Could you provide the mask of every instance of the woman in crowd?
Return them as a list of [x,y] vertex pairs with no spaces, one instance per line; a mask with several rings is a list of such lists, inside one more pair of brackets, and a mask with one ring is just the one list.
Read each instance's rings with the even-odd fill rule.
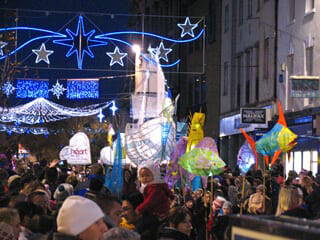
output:
[[300,188],[298,188],[294,186],[285,186],[280,189],[278,204],[276,214],[276,216],[280,216],[282,215],[295,217],[306,218],[310,218],[310,215],[307,209],[303,207],[303,194]]
[[192,227],[191,218],[187,210],[182,208],[173,208],[175,209],[171,209],[168,217],[166,223],[165,227],[162,228],[159,233],[159,240],[190,240],[189,236],[190,236],[192,229]]

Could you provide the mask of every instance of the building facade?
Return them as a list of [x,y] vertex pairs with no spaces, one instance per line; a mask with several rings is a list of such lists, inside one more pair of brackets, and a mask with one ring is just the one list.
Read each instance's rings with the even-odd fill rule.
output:
[[[220,149],[222,158],[232,167],[236,165],[238,151],[244,141],[239,129],[243,128],[247,131],[255,135],[258,129],[262,130],[267,128],[267,124],[259,125],[246,125],[241,123],[240,118],[240,109],[246,107],[255,107],[272,109],[276,97],[275,68],[277,48],[276,33],[276,0],[261,1],[243,0],[235,1],[231,0],[227,0],[222,2],[222,19],[221,23],[222,27],[221,58],[221,68],[220,103],[221,109],[220,114]],[[268,116],[272,115],[272,111],[268,112]]]
[[279,31],[278,44],[279,48],[277,61],[278,73],[277,87],[279,98],[283,104],[286,113],[288,125],[295,133],[299,135],[298,144],[291,153],[289,158],[285,155],[286,163],[286,173],[290,170],[294,170],[298,172],[302,169],[311,170],[315,175],[318,171],[318,165],[320,146],[320,121],[320,92],[319,88],[320,62],[320,40],[319,36],[320,6],[320,1],[310,0],[301,1],[297,0],[292,0],[288,1],[279,1]]

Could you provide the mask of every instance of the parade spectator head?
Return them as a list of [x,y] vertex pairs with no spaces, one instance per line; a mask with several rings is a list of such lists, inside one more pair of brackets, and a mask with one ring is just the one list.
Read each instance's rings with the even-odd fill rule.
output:
[[15,204],[14,208],[18,210],[21,221],[21,225],[29,229],[30,229],[34,228],[32,226],[34,225],[32,219],[36,218],[39,216],[44,214],[44,213],[43,209],[36,205],[30,202],[19,202]]
[[21,191],[21,193],[25,194],[26,196],[30,195],[30,194],[38,189],[40,189],[45,190],[45,186],[37,181],[31,181],[25,184],[24,185]]
[[104,170],[103,166],[97,163],[96,163],[90,166],[90,174],[92,174],[98,176],[104,176]]
[[89,190],[95,193],[99,193],[100,192],[102,188],[104,183],[100,178],[94,177],[95,178],[91,178],[90,181],[89,186]]
[[217,197],[216,197],[214,201],[212,203],[212,208],[213,212],[215,212],[219,211],[222,207],[224,203],[226,200],[226,199],[220,196],[219,196]]
[[101,195],[98,195],[95,202],[97,203],[104,213],[106,215],[111,219],[112,223],[113,226],[117,226],[120,224],[122,213],[122,207],[118,198],[117,197],[103,194],[99,194]]
[[8,206],[9,208],[13,208],[16,204],[20,202],[24,202],[27,201],[27,197],[23,194],[22,194],[15,192],[9,195],[10,201],[9,199]]
[[228,201],[225,201],[222,207],[223,213],[223,215],[228,215],[232,213],[232,203]]
[[19,192],[21,189],[22,188],[21,183],[21,177],[18,175],[13,175],[8,178],[8,187],[10,192]]
[[53,197],[57,202],[62,202],[68,197],[72,195],[73,195],[74,190],[72,185],[67,183],[62,183],[64,184],[60,184],[55,191]]
[[16,164],[16,168],[15,170],[17,174],[21,176],[22,175],[27,172],[29,168],[28,167],[27,161],[24,159],[20,159],[18,160],[17,160]]
[[20,231],[20,219],[18,211],[16,209],[6,208],[0,208],[0,222],[3,222],[13,227],[13,230],[14,238],[17,239],[19,235]]
[[47,183],[52,184],[56,183],[58,178],[58,172],[56,168],[54,167],[50,167],[52,168],[47,168],[45,171],[45,178],[47,181]]
[[28,196],[28,201],[42,208],[45,213],[49,213],[47,212],[50,211],[50,205],[49,203],[50,197],[46,191],[41,189],[37,189],[29,195]]
[[288,178],[292,178],[293,179],[297,177],[298,177],[298,175],[296,171],[292,170],[291,169],[288,173]]
[[66,183],[68,183],[72,185],[74,189],[75,189],[78,183],[78,179],[77,179],[76,175],[69,175],[66,180]]
[[297,207],[302,204],[303,200],[303,194],[300,188],[299,188],[292,186],[285,186],[280,189],[279,196],[278,204],[277,208],[276,215],[277,216],[281,215],[282,213],[288,210],[293,209]]
[[139,204],[140,205],[143,201],[143,195],[139,192],[135,192],[123,197],[122,206],[123,213],[122,216],[126,219],[129,224],[133,224],[137,222],[138,217],[135,211],[135,210]]
[[186,194],[185,199],[185,205],[188,209],[192,209],[194,205],[194,201],[191,195],[192,194]]
[[300,179],[301,183],[301,186],[305,188],[309,194],[310,193],[313,191],[313,180],[308,176],[304,176]]
[[266,187],[263,185],[261,184],[257,186],[256,189],[257,194],[258,192],[262,194],[265,192],[266,192]]
[[176,230],[185,234],[188,236],[190,236],[192,229],[191,218],[188,211],[186,209],[180,208],[174,208],[170,210],[167,220],[169,227],[176,229]]
[[203,197],[203,202],[205,206],[210,205],[210,204],[212,200],[212,193],[210,191],[206,191]]
[[146,184],[151,183],[154,179],[154,175],[151,169],[147,167],[143,167],[139,169],[138,176],[139,180],[142,184]]
[[89,199],[83,197],[77,196],[69,196],[64,202],[62,206],[59,211],[57,218],[57,229],[58,233],[62,233],[71,236],[78,236],[79,239],[84,240],[101,240],[103,235],[108,229],[103,220],[104,214],[100,207],[96,203]]
[[103,240],[140,240],[140,236],[139,234],[135,232],[124,228],[116,227],[114,228],[113,228],[106,233],[105,234]]
[[202,188],[198,188],[195,192],[195,195],[196,199],[202,198],[203,196],[203,189]]

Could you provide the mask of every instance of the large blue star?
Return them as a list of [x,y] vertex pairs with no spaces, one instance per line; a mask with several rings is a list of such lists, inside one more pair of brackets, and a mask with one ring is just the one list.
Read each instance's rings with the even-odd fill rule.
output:
[[83,61],[85,53],[86,54],[92,58],[94,58],[94,55],[90,48],[98,46],[107,45],[107,42],[97,40],[93,40],[92,37],[94,35],[95,31],[94,29],[89,32],[86,33],[84,28],[83,17],[79,16],[77,28],[76,33],[72,32],[71,30],[67,28],[66,31],[70,37],[69,39],[55,40],[53,41],[54,43],[70,47],[69,51],[67,52],[66,57],[68,57],[75,53],[77,57],[77,62],[79,70],[80,69],[82,69]]

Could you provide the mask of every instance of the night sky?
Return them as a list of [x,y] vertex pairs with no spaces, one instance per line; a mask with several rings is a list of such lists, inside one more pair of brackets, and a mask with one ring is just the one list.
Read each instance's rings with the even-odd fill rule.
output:
[[[93,1],[75,0],[63,0],[49,1],[29,0],[27,1],[15,0],[6,1],[0,0],[0,8],[19,9],[18,25],[51,30],[57,32],[67,35],[66,28],[76,33],[79,16],[83,14],[85,33],[95,29],[95,35],[108,32],[128,30],[128,15],[129,8],[127,0],[115,1],[111,1],[97,0]],[[53,83],[58,79],[77,78],[97,78],[128,74],[127,69],[134,69],[133,64],[128,58],[124,58],[124,67],[117,64],[109,67],[110,59],[105,52],[113,52],[115,45],[109,42],[106,46],[92,47],[94,59],[85,54],[83,62],[83,70],[77,70],[76,54],[66,57],[69,47],[53,44],[51,39],[45,40],[40,40],[32,43],[17,53],[17,60],[22,62],[23,71],[17,77],[48,79]],[[118,78],[100,80],[100,95],[103,100],[124,96],[123,93],[128,92],[129,86],[130,78]],[[50,55],[50,66],[43,61],[37,64],[35,63],[36,55],[32,53],[31,49],[38,49],[43,41],[46,45],[46,49],[54,50],[54,54]],[[18,32],[18,41],[22,42],[38,36],[31,32]],[[121,52],[126,52],[131,55],[131,50],[122,45],[118,45]],[[7,10],[1,10],[2,13]]]

